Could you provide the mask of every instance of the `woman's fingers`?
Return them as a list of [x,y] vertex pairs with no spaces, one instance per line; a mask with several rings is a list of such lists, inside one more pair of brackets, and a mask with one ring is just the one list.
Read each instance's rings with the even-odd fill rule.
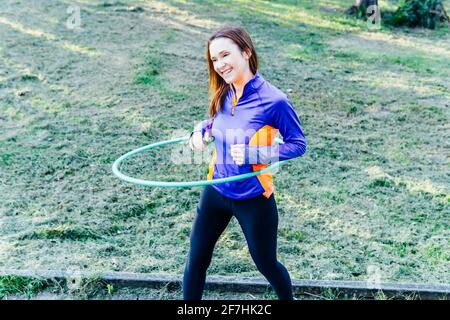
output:
[[194,132],[194,133],[191,138],[192,141],[191,146],[191,150],[195,151],[193,150],[197,149],[203,151],[204,151],[204,144],[202,140],[203,139],[202,136],[201,132]]
[[198,141],[194,140],[193,144],[194,148],[195,149],[203,151],[204,149],[204,145],[202,141]]
[[240,165],[244,163],[245,149],[245,144],[236,144],[230,146],[231,155],[236,164]]
[[191,137],[188,142],[189,146],[192,151],[194,150],[193,142],[192,139],[193,141],[192,137]]
[[245,149],[245,145],[243,144],[234,144],[236,145],[231,145],[230,148],[231,154],[234,155],[238,156],[240,155],[244,155]]
[[204,135],[203,140],[207,142],[210,142],[212,138],[210,132],[208,131],[206,131]]

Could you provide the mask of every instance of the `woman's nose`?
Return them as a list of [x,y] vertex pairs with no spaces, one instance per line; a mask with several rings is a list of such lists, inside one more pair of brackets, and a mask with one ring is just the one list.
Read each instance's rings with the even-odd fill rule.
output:
[[225,63],[223,61],[219,61],[218,63],[218,67],[219,69],[223,69],[225,67]]

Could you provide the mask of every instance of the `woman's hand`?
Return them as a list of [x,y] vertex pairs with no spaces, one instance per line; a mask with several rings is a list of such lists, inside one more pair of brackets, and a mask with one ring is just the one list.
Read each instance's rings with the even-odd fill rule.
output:
[[189,145],[192,151],[198,150],[203,151],[204,151],[205,147],[203,141],[202,132],[200,131],[194,131],[191,136],[189,140]]
[[278,149],[275,149],[271,146],[250,146],[243,144],[235,144],[230,146],[231,151],[231,155],[233,159],[237,165],[260,164],[270,164],[274,162],[279,161],[279,155],[277,152]]
[[233,159],[237,165],[241,165],[244,164],[245,158],[245,144],[235,144],[230,146],[231,151],[231,155]]

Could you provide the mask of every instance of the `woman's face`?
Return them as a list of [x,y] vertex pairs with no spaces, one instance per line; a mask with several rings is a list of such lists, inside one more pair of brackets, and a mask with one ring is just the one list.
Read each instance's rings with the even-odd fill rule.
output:
[[234,83],[240,80],[244,73],[249,67],[249,56],[246,52],[242,52],[235,42],[228,38],[223,37],[212,40],[209,47],[210,57],[213,63],[214,69],[227,83]]

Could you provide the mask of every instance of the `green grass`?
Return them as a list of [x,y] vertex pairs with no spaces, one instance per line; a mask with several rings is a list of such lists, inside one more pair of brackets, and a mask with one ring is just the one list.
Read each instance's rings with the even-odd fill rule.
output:
[[94,240],[102,238],[100,235],[96,234],[90,230],[85,228],[76,228],[68,226],[57,226],[55,227],[49,227],[42,230],[38,230],[34,231],[30,234],[26,234],[20,237],[20,240],[33,239],[53,239],[68,240],[77,241]]
[[8,298],[8,296],[24,296],[29,299],[38,292],[43,289],[44,283],[38,279],[32,278],[23,277],[15,276],[0,276],[0,300],[3,299]]
[[[118,286],[112,284],[97,277],[84,278],[70,277],[65,281],[58,281],[51,279],[44,281],[38,278],[14,276],[2,276],[0,279],[0,300],[17,299],[42,300],[40,299],[52,300],[56,299],[61,300],[73,299],[80,300],[177,300],[182,299],[182,291],[179,284],[168,284],[159,288],[137,288]],[[296,292],[294,295],[297,300],[360,300],[365,299],[384,300],[401,299],[408,300],[421,299],[417,293],[406,294],[402,292],[387,294],[381,290],[376,291],[373,295],[366,298],[360,295],[354,293],[350,294],[338,289],[331,288],[327,288],[313,293],[308,291]],[[204,290],[203,299],[210,300],[234,300],[236,299],[245,300],[249,299],[254,300],[277,300],[278,298],[275,292],[269,287],[266,291],[257,293],[251,292],[243,293],[229,292],[218,290]],[[448,299],[445,295],[439,299]]]
[[[341,1],[146,1],[131,1],[126,5],[141,6],[146,10],[138,15],[130,12],[117,12],[103,1],[84,2],[82,10],[86,10],[83,33],[70,33],[62,26],[46,24],[47,19],[64,20],[65,4],[54,6],[48,1],[26,13],[30,20],[20,18],[26,9],[9,0],[4,4],[5,10],[18,13],[15,21],[34,30],[41,30],[60,36],[50,41],[1,25],[0,58],[6,62],[0,67],[0,165],[0,268],[146,272],[182,274],[189,247],[189,236],[201,189],[169,189],[140,187],[124,183],[111,174],[111,164],[121,155],[137,147],[184,134],[207,115],[207,72],[204,55],[207,36],[219,25],[226,23],[242,24],[250,32],[261,60],[260,72],[269,81],[287,93],[299,115],[309,143],[307,155],[286,164],[275,176],[276,198],[280,216],[277,254],[295,279],[366,280],[368,266],[376,266],[381,270],[382,282],[450,283],[448,264],[450,192],[446,146],[449,118],[448,26],[435,31],[384,28],[370,33],[364,21],[347,18],[341,14],[348,4]],[[180,181],[204,179],[211,147],[200,165],[173,164],[173,156],[191,155],[184,144],[151,151],[124,162],[123,171],[133,176],[155,180]],[[252,260],[239,224],[234,218],[216,246],[209,274],[260,276]],[[62,43],[70,37],[71,42],[103,54],[87,56],[65,49]],[[322,298],[342,298],[337,292],[327,292]]]
[[161,77],[163,77],[164,72],[163,68],[167,68],[171,65],[170,55],[165,54],[161,47],[167,42],[173,41],[174,29],[168,29],[160,40],[150,46],[144,58],[142,65],[140,65],[136,73],[134,82],[137,84],[150,85],[154,87],[161,87]]
[[136,74],[135,83],[140,84],[157,86],[160,85],[160,77],[163,60],[160,53],[156,51],[151,51],[145,58],[144,64],[141,70]]
[[103,2],[97,5],[100,7],[103,7],[108,8],[106,7],[121,6],[126,6],[127,4],[123,2]]

